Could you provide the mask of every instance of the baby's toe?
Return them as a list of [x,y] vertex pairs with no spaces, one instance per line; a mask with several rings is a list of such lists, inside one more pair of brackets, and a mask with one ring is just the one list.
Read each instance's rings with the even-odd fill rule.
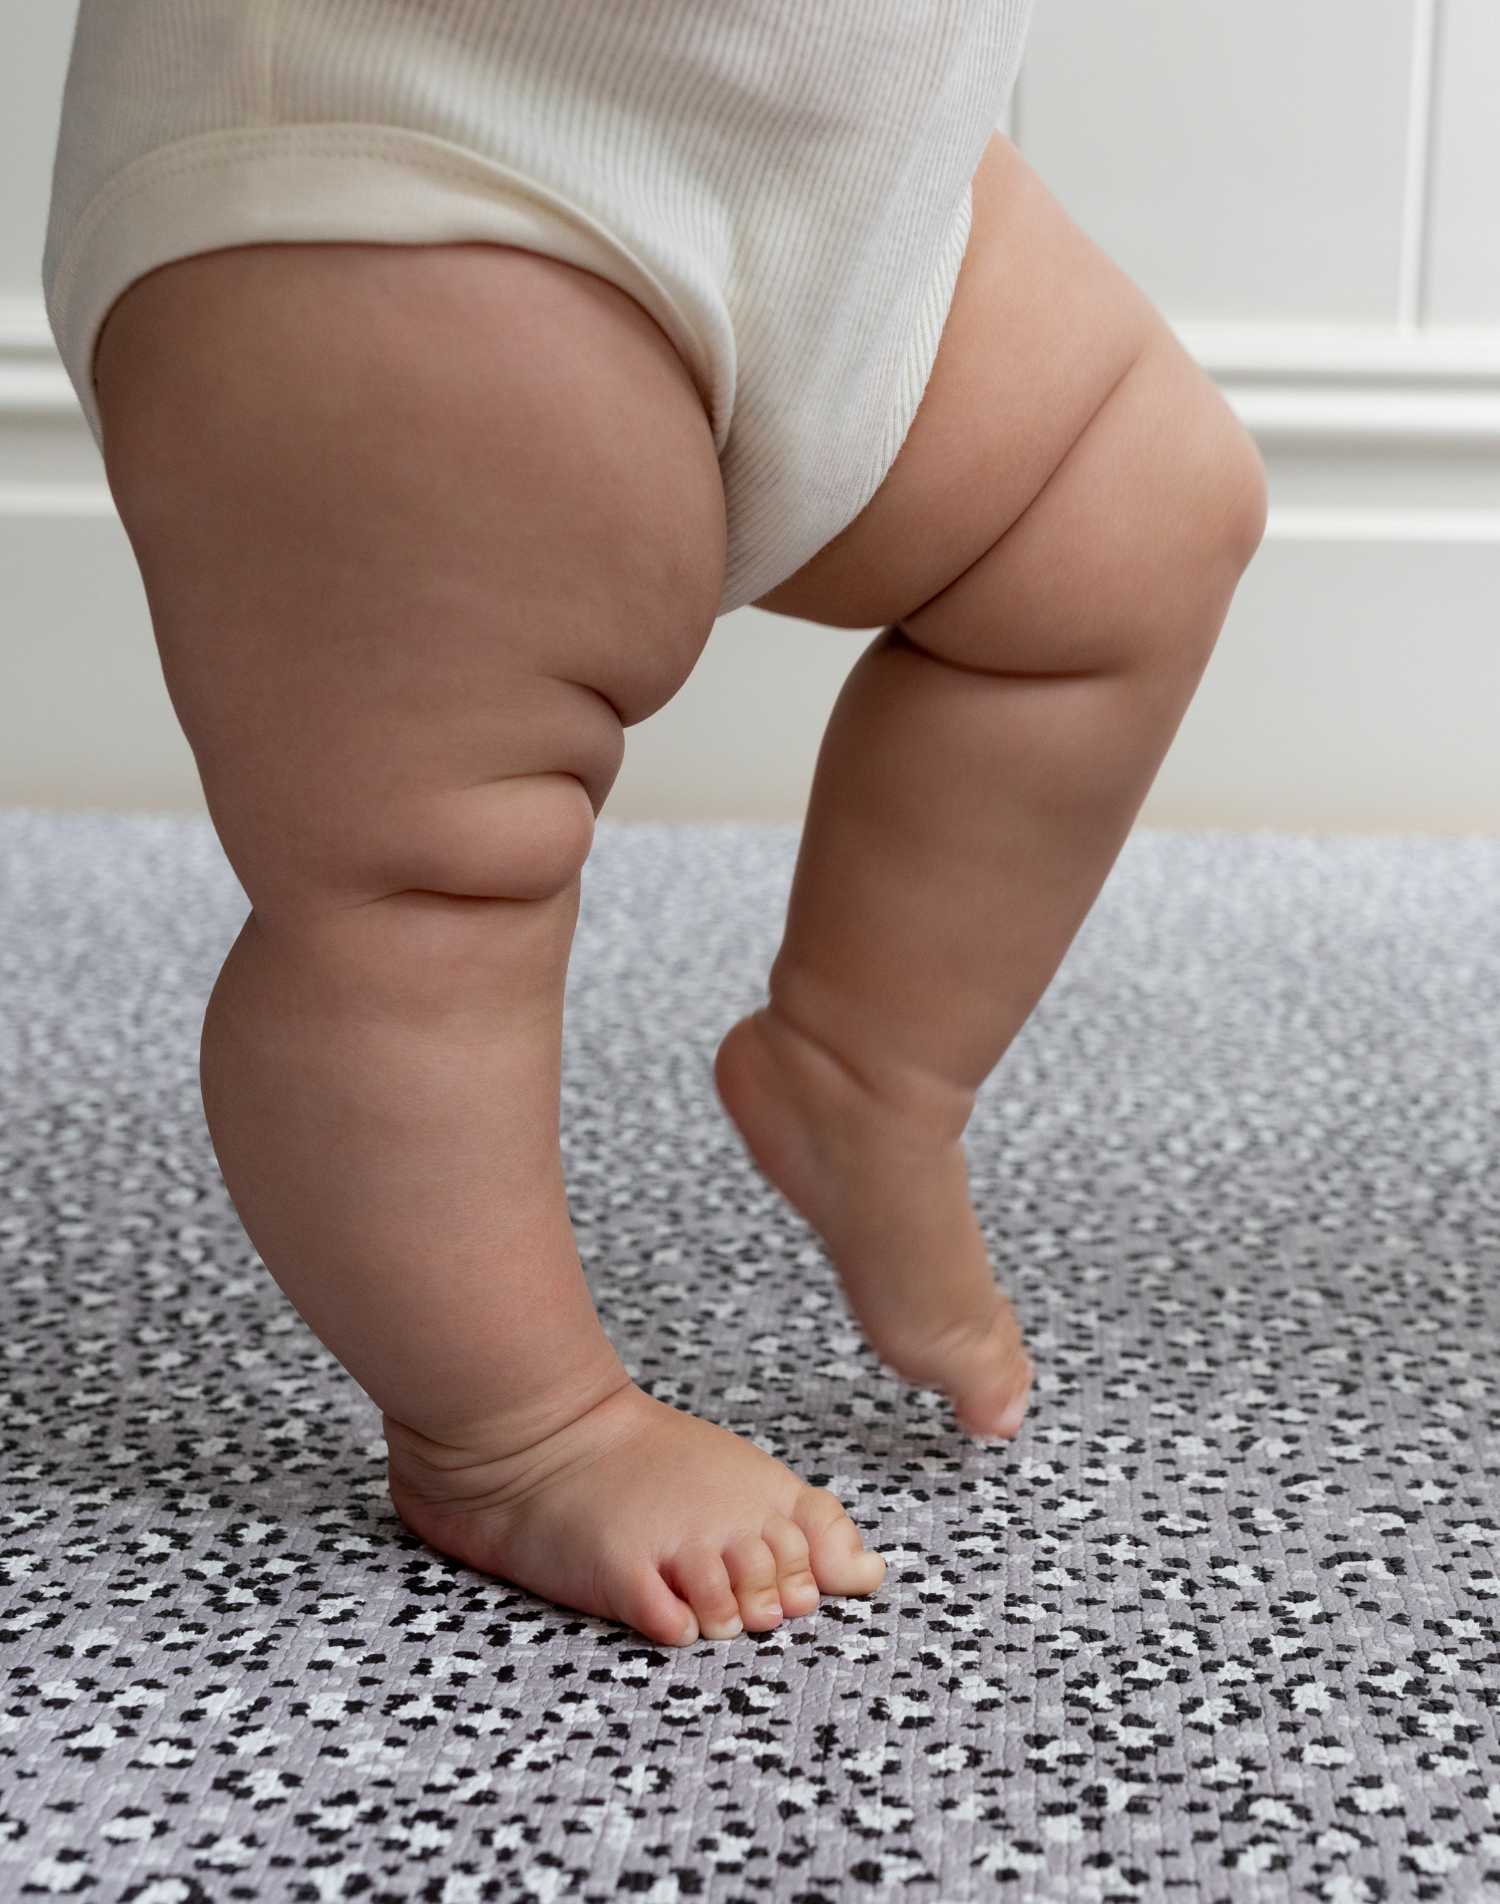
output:
[[962,1426],[983,1437],[1013,1440],[1019,1433],[1028,1408],[1034,1372],[1030,1359],[1023,1357],[1005,1369],[1004,1374],[977,1397],[956,1403],[954,1409]]
[[1035,1372],[1034,1364],[1027,1357],[1021,1372],[1019,1389],[1002,1413],[998,1432],[1002,1439],[1014,1439],[1019,1433],[1027,1411]]
[[766,1540],[757,1536],[742,1536],[730,1543],[723,1555],[745,1629],[752,1632],[765,1631],[779,1624],[785,1614],[778,1592],[778,1569],[776,1557]]
[[885,1563],[880,1556],[865,1549],[860,1533],[837,1498],[826,1490],[808,1488],[797,1511],[797,1521],[808,1539],[812,1572],[820,1591],[838,1596],[857,1597],[873,1592],[884,1577]]
[[656,1568],[644,1565],[616,1581],[607,1599],[611,1614],[658,1644],[675,1647],[690,1646],[700,1637],[700,1624],[692,1605],[673,1592]]
[[727,1640],[735,1637],[745,1629],[739,1605],[724,1558],[716,1551],[700,1547],[679,1556],[673,1571],[677,1592],[691,1607],[702,1636],[710,1640]]
[[788,1617],[799,1617],[816,1609],[820,1595],[817,1582],[812,1570],[809,1542],[802,1529],[785,1517],[775,1516],[762,1531],[764,1540],[774,1557],[776,1568],[776,1592],[781,1608]]
[[956,1417],[971,1433],[987,1438],[1012,1439],[1018,1434],[1026,1413],[1035,1371],[1024,1346],[1008,1302],[987,1334],[971,1344],[955,1360],[951,1390]]

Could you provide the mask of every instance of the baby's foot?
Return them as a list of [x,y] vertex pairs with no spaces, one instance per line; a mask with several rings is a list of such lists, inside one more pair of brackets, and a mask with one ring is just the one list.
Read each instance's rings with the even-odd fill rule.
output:
[[966,1164],[959,1140],[879,1101],[830,1053],[770,1008],[737,1023],[720,1048],[717,1071],[720,1094],[757,1164],[823,1238],[872,1347],[890,1367],[913,1382],[940,1388],[951,1397],[960,1423],[980,1435],[1014,1438],[1024,1416],[1033,1373],[1011,1303],[997,1287],[968,1194]]
[[864,1548],[858,1530],[832,1493],[807,1486],[781,1463],[727,1431],[668,1407],[628,1383],[537,1444],[500,1457],[434,1443],[387,1417],[391,1496],[407,1527],[441,1551],[571,1608],[625,1622],[659,1644],[682,1645],[765,1630],[814,1610],[822,1593],[853,1597],[873,1592],[885,1574],[884,1560]]

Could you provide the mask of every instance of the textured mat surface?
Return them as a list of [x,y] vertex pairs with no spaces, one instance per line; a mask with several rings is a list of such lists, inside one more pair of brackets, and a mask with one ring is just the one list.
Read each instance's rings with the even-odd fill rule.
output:
[[767,1638],[673,1656],[446,1563],[405,1536],[384,1498],[375,1416],[258,1270],[219,1183],[197,1108],[193,1055],[201,1003],[241,908],[212,838],[193,821],[0,820],[0,1260],[4,1260],[0,1893],[189,1904],[193,1900],[763,1899],[818,1904],[904,1892],[927,1901],[1465,1897],[1500,1883],[1498,1337],[1500,1314],[1500,848],[1470,843],[1147,836],[1134,842],[1061,978],[983,1099],[971,1138],[977,1199],[1042,1366],[1031,1422],[1013,1450],[976,1449],[864,1351],[812,1240],[752,1173],[713,1104],[708,1067],[717,1032],[755,997],[776,936],[793,843],[781,830],[609,829],[592,867],[572,991],[564,1136],[578,1231],[603,1312],[626,1357],[655,1392],[731,1424],[841,1490],[892,1566],[873,1604],[834,1605]]

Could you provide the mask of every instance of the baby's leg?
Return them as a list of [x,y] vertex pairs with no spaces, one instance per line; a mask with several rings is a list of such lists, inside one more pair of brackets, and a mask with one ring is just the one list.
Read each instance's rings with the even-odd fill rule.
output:
[[630,1383],[594,1316],[569,1228],[557,1145],[563,980],[593,817],[619,765],[623,732],[676,690],[710,629],[722,581],[723,499],[703,409],[669,344],[628,298],[582,272],[498,248],[264,247],[209,255],[163,270],[130,290],[107,325],[97,365],[111,479],[142,565],[169,685],[200,765],[214,821],[254,908],[212,995],[202,1051],[205,1104],[228,1185],[257,1248],[302,1314],[386,1412],[393,1498],[410,1526],[443,1550],[577,1608],[620,1618],[662,1643],[768,1627],[831,1592],[869,1592],[883,1571],[835,1500],[734,1436],[650,1400]]
[[1255,451],[1214,390],[1135,291],[1065,217],[1009,146],[997,140],[976,179],[974,233],[927,396],[892,473],[862,517],[766,605],[842,625],[894,624],[857,665],[834,712],[820,759],[769,1008],[734,1029],[720,1054],[720,1090],[757,1160],[824,1237],[875,1348],[901,1373],[950,1392],[963,1422],[986,1434],[1017,1432],[1032,1373],[1011,1308],[997,1290],[971,1207],[960,1139],[976,1092],[1038,1000],[1112,864],[1186,706],[1264,521],[1264,485]]

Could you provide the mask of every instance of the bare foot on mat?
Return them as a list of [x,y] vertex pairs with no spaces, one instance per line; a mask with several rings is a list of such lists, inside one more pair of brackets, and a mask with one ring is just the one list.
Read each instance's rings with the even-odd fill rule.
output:
[[717,1076],[721,1098],[760,1168],[816,1230],[828,1248],[852,1306],[880,1359],[908,1380],[946,1392],[963,1426],[980,1436],[1013,1438],[1023,1421],[1033,1374],[1012,1304],[997,1287],[972,1207],[961,1140],[878,1101],[824,1048],[768,1007],[735,1025],[720,1048]]

